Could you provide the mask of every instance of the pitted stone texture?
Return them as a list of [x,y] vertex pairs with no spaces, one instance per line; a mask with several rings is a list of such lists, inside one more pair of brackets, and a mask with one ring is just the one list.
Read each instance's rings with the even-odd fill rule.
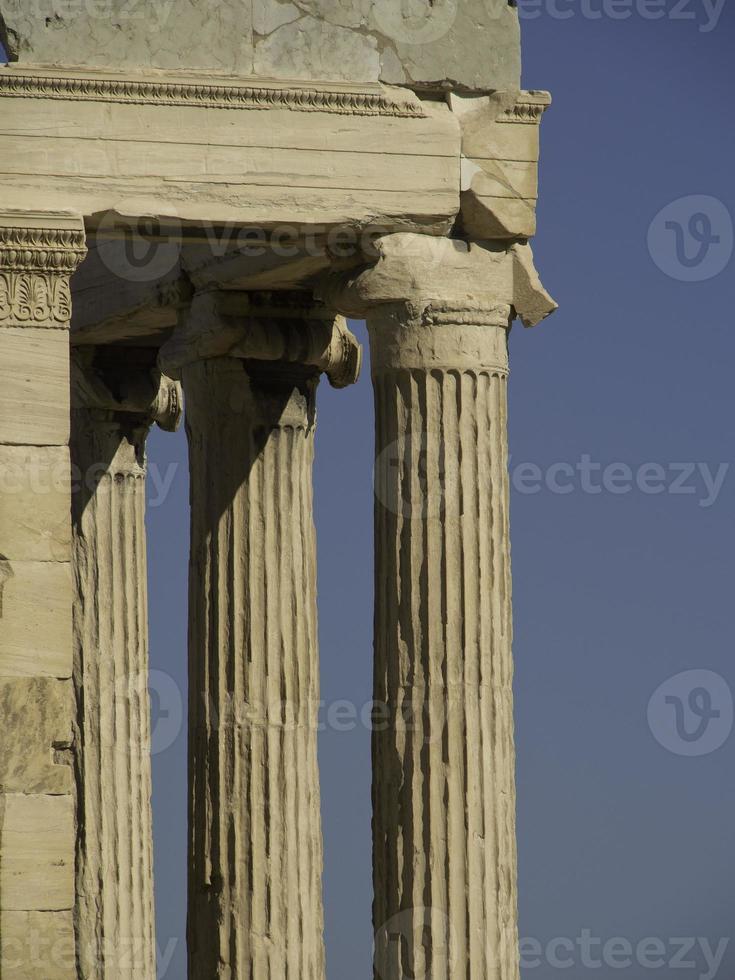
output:
[[73,708],[73,692],[70,682],[46,678],[3,678],[0,682],[0,734],[3,750],[0,754],[0,793],[45,794],[56,795],[70,793],[72,788],[72,767],[59,760],[54,753],[70,748],[72,741],[71,719]]
[[146,5],[132,0],[69,0],[55,6],[49,0],[30,5],[24,0],[4,0],[0,5],[0,32],[13,60],[38,64],[60,63],[108,67],[187,68],[300,79],[398,83],[433,89],[448,81],[456,89],[482,91],[516,88],[520,85],[520,43],[517,11],[504,0],[255,0],[222,0],[213,4],[200,4],[190,0],[164,0]]

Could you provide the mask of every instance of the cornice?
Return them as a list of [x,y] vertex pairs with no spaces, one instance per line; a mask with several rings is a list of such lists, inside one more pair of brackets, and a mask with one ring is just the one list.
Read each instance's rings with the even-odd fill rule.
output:
[[383,87],[356,88],[325,83],[285,82],[266,80],[179,78],[170,75],[126,77],[63,70],[23,71],[14,68],[0,70],[0,97],[10,97],[85,101],[227,109],[283,109],[302,112],[323,112],[343,115],[388,116],[422,119],[426,114],[419,99],[394,95]]
[[515,104],[505,109],[498,118],[498,122],[538,125],[544,113],[551,103],[551,96],[549,92],[532,90],[521,92]]

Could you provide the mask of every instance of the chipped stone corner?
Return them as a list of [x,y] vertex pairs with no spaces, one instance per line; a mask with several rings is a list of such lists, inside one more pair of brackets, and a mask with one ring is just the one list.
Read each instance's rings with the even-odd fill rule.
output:
[[540,150],[540,123],[552,100],[549,92],[509,90],[480,96],[449,94],[448,102],[461,127],[462,176],[460,221],[466,234],[477,239],[528,239],[536,232],[536,206],[538,195],[538,169]]
[[[5,51],[8,62],[17,61],[18,57],[19,39],[17,33],[8,27],[4,16],[2,10],[0,10],[0,44]],[[1,63],[5,59],[0,59]]]

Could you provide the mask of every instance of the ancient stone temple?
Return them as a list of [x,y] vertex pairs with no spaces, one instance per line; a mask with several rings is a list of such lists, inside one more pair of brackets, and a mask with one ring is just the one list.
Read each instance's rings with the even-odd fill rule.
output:
[[[0,0],[0,38],[11,60],[0,69],[0,972],[1,980],[151,980],[155,977],[145,521],[146,436],[153,424],[172,431],[185,413],[191,469],[189,917],[189,976],[194,980],[324,980],[320,803],[316,742],[319,674],[312,477],[318,384],[344,387],[358,381],[362,353],[344,318],[368,320],[375,399],[375,700],[383,709],[373,732],[374,975],[377,980],[519,980],[518,961],[507,444],[508,335],[515,319],[532,327],[555,309],[532,264],[540,122],[551,100],[546,92],[520,90],[519,14],[504,0],[103,0],[55,3]],[[245,722],[233,704],[263,707]]]

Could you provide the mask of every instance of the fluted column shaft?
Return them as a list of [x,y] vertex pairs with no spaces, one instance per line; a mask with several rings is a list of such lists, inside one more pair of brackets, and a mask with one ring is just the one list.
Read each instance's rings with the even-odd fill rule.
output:
[[[148,691],[148,634],[145,512],[146,438],[154,418],[158,384],[147,371],[130,370],[128,378],[118,375],[110,391],[104,371],[74,360],[72,376],[75,407],[72,412],[73,531],[75,596],[73,615],[74,635],[74,678],[77,706],[76,732],[77,834],[75,923],[79,980],[156,980],[152,837],[150,707]],[[174,395],[174,404],[158,420],[168,429],[176,426],[179,398]],[[135,391],[135,398],[122,399],[121,390]],[[125,363],[126,355],[118,352],[111,360]]]
[[190,736],[189,977],[193,980],[321,980],[325,974],[321,885],[322,847],[317,746],[319,694],[316,599],[316,554],[312,496],[316,388],[322,371],[335,388],[354,383],[360,371],[361,349],[342,321],[304,293],[252,293],[205,291],[196,294],[190,310],[158,358],[164,371],[184,381],[190,454],[192,523],[190,577]]
[[376,238],[363,268],[334,274],[323,282],[320,294],[344,313],[368,316],[376,410],[375,545],[375,715],[373,728],[374,980],[519,980],[516,869],[507,418],[508,332],[515,315],[531,327],[557,308],[539,281],[528,245],[470,242],[404,233]]
[[258,364],[227,356],[188,365],[183,372],[190,451],[192,526],[190,590],[190,763],[191,767],[189,952],[191,980],[320,980],[324,977],[323,922],[321,890],[322,846],[317,755],[318,674],[315,539],[312,511],[312,479],[317,371],[296,366]]
[[[147,686],[148,662],[145,522],[145,476],[144,443],[148,425],[132,425],[110,413],[80,410],[73,413],[72,458],[84,480],[95,480],[93,493],[77,495],[74,516],[76,598],[74,607],[75,671],[78,711],[78,767],[77,936],[80,979],[129,977],[155,979],[150,744],[150,715]],[[105,469],[96,478],[92,475],[101,462]]]
[[406,976],[446,980],[515,980],[519,977],[516,918],[516,859],[507,452],[507,341],[510,307],[428,310],[419,321],[404,313],[383,311],[369,320],[376,406],[376,553],[375,700],[388,708],[373,733],[375,977],[381,980],[401,980]]

